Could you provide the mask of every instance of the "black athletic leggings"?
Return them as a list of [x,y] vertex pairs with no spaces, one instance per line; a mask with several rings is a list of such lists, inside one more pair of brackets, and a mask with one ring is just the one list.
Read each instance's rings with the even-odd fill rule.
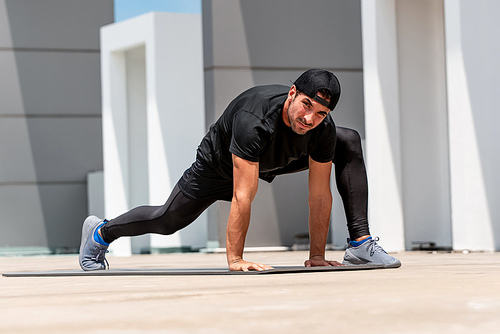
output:
[[[187,226],[212,204],[218,199],[213,198],[205,199],[197,199],[186,196],[181,190],[178,183],[174,188],[169,198],[163,206],[140,206],[111,220],[100,230],[104,240],[109,243],[122,236],[135,236],[150,233],[169,235]],[[337,142],[334,159],[337,188],[342,198],[347,220],[347,225],[351,240],[362,236],[370,234],[367,220],[368,190],[366,172],[362,152],[360,135],[354,130],[337,126]]]
[[367,216],[368,206],[368,184],[365,166],[362,152],[361,139],[357,131],[348,128],[336,127],[337,133],[337,142],[333,162],[335,166],[335,176],[338,190],[343,202],[349,234],[351,240],[370,234]]

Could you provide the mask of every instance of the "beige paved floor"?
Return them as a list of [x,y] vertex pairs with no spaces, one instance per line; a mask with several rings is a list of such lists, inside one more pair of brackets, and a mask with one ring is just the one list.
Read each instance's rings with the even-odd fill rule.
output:
[[[367,271],[245,276],[164,276],[20,278],[0,277],[0,333],[291,333],[342,333],[355,331],[373,333],[500,333],[500,253],[446,253],[432,254],[417,252],[397,254],[404,264],[400,269]],[[225,267],[224,254],[197,254],[193,253],[109,259],[113,268]],[[78,269],[76,256],[0,258],[0,272]],[[278,265],[300,265],[308,254],[303,252],[246,254],[247,259]],[[329,258],[340,260],[343,253],[329,252]]]

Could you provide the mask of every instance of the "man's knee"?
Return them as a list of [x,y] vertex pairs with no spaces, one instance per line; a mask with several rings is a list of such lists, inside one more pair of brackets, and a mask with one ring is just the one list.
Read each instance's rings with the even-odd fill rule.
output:
[[357,131],[352,129],[344,128],[337,128],[337,146],[344,148],[345,151],[354,152],[362,154],[361,137]]
[[177,218],[179,219],[170,219],[166,222],[162,224],[159,225],[159,226],[160,231],[156,232],[163,235],[170,235],[175,233],[176,232],[185,228],[189,225],[195,220],[188,217],[187,219]]
[[167,212],[162,218],[162,223],[157,225],[161,231],[156,232],[163,235],[169,235],[173,234],[178,231],[183,229],[189,225],[196,220],[196,218],[205,210],[196,210],[196,208],[191,208],[193,210],[188,210],[189,208],[185,208],[185,210],[172,210],[171,212]]

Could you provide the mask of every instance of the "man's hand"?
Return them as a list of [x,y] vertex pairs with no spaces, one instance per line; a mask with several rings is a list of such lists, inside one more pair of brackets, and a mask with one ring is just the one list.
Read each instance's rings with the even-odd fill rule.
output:
[[230,271],[242,271],[246,272],[250,270],[254,270],[259,271],[272,269],[274,268],[267,265],[266,265],[258,263],[248,262],[241,259],[241,260],[230,263],[229,266]]
[[304,262],[305,267],[309,267],[326,266],[344,266],[344,265],[336,261],[330,261],[326,260],[323,258],[312,258]]

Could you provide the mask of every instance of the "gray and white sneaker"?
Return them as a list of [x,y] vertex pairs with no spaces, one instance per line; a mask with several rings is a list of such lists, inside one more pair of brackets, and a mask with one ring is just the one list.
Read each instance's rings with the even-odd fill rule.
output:
[[347,239],[348,247],[345,252],[343,263],[345,265],[383,265],[387,268],[397,268],[401,266],[401,262],[395,258],[387,254],[387,252],[376,242],[380,240],[377,236],[376,238],[368,240],[359,246],[355,247],[350,244],[350,239]]
[[95,216],[88,216],[83,224],[82,231],[82,236],[79,254],[79,262],[80,266],[84,271],[99,270],[103,270],[110,267],[105,257],[108,246],[103,245],[96,242],[93,237],[95,230],[105,221]]

